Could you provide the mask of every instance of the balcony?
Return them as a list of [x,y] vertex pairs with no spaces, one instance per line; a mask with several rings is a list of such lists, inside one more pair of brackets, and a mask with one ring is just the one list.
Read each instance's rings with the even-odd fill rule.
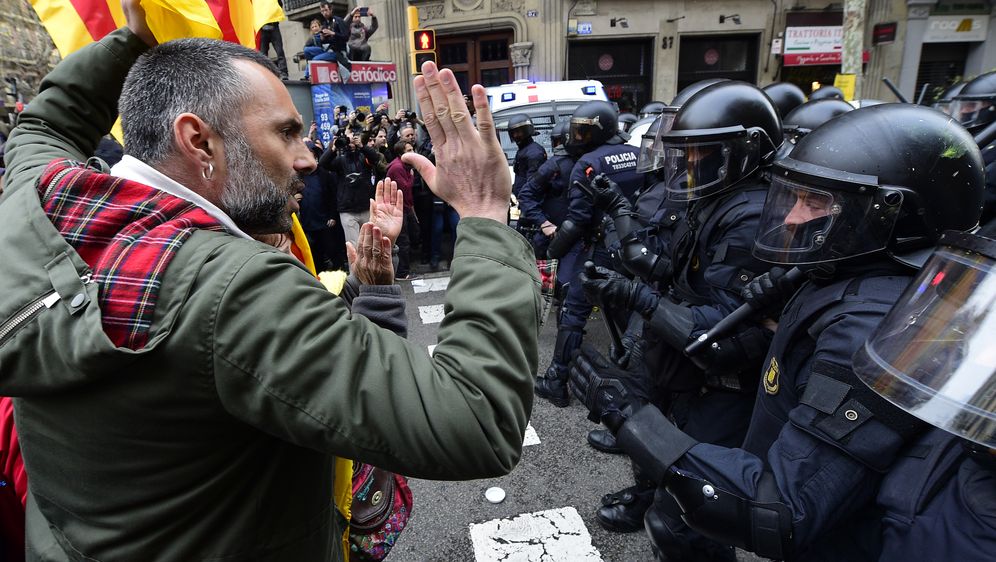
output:
[[[295,16],[299,16],[303,14],[317,14],[320,2],[320,0],[283,0],[283,8],[289,19],[296,19]],[[333,12],[337,15],[344,16],[348,11],[348,2],[345,0],[332,0]]]

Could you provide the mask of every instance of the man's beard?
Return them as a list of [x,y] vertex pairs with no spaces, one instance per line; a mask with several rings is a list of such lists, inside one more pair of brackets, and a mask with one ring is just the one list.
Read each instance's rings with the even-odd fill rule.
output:
[[228,177],[221,195],[221,204],[225,211],[240,229],[250,234],[263,234],[285,232],[291,231],[292,225],[289,209],[289,198],[302,187],[302,181],[297,174],[290,174],[286,180],[281,179],[279,184],[268,175],[241,131],[233,131],[225,136],[225,148],[228,165]]

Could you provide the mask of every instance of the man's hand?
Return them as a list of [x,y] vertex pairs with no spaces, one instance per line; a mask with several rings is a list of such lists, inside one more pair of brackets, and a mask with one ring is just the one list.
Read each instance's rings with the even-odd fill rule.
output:
[[741,291],[741,295],[745,302],[758,311],[769,311],[777,315],[795,292],[798,287],[799,280],[796,275],[787,275],[788,271],[779,267],[773,267],[770,271],[756,277],[747,284]]
[[327,28],[323,28],[321,31],[321,35],[324,37],[328,37],[330,38],[335,36],[335,34],[334,30]]
[[594,206],[605,211],[610,215],[614,215],[622,211],[627,211],[631,210],[631,205],[617,184],[610,179],[604,174],[599,174],[591,179],[587,187],[579,181],[578,184],[587,197],[592,200]]
[[553,237],[557,230],[557,226],[552,223],[548,221],[542,224],[540,228],[543,234],[548,237]]
[[586,262],[584,271],[580,274],[579,279],[587,299],[592,303],[607,308],[637,312],[644,316],[650,315],[657,306],[660,297],[654,293],[652,289],[643,283],[631,280],[616,272],[600,266],[596,268],[592,262]]
[[498,139],[484,88],[478,84],[471,87],[477,118],[476,130],[454,75],[449,69],[439,71],[433,62],[425,62],[422,68],[424,74],[414,79],[415,92],[424,121],[434,147],[435,165],[423,156],[410,152],[402,156],[404,162],[415,167],[433,193],[451,205],[461,218],[483,216],[505,224],[512,186],[507,162]]
[[357,246],[350,242],[346,244],[348,262],[350,269],[362,284],[371,285],[394,285],[394,271],[392,259],[392,249],[393,245],[389,238],[383,235],[380,228],[368,222],[361,225]]
[[150,47],[155,47],[158,43],[147,22],[145,9],[141,4],[141,0],[122,0],[122,10],[125,16],[127,27],[137,36]]
[[645,355],[645,342],[642,338],[631,332],[626,332],[621,337],[620,346],[610,345],[609,352],[609,357],[617,367],[631,371],[645,367],[644,357]]
[[629,417],[641,406],[646,403],[646,394],[633,374],[618,368],[607,360],[588,344],[583,344],[579,354],[572,361],[569,372],[569,387],[572,393],[589,411],[588,419],[595,422],[600,422],[615,433]]
[[394,181],[388,178],[377,183],[375,193],[375,199],[370,200],[370,222],[380,229],[384,236],[388,237],[393,245],[396,241],[402,230],[404,214],[403,199],[403,194]]

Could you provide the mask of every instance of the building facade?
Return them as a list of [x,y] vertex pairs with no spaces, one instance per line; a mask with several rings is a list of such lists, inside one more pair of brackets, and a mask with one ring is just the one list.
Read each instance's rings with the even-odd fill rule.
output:
[[[397,62],[400,76],[410,77],[406,10],[409,5],[418,7],[420,26],[436,29],[439,64],[452,69],[463,87],[475,82],[491,86],[519,79],[539,80],[598,79],[622,109],[637,109],[651,100],[669,101],[682,88],[698,80],[718,77],[736,79],[763,85],[780,80],[793,81],[808,91],[816,84],[829,84],[840,70],[840,44],[844,5],[818,0],[460,0],[371,0],[364,2],[379,16],[381,31],[370,40],[375,59]],[[858,97],[896,100],[879,79],[884,76],[900,83],[907,23],[907,0],[866,0],[864,86]],[[288,16],[299,21],[284,23],[295,30],[285,34],[285,44],[305,41],[304,17],[317,11],[317,3],[296,12],[288,9]],[[399,80],[392,88],[397,102],[412,105],[410,80]],[[872,34],[877,24],[895,24],[891,40],[874,44]],[[343,1],[340,14],[348,9]],[[296,41],[287,39],[298,33]]]

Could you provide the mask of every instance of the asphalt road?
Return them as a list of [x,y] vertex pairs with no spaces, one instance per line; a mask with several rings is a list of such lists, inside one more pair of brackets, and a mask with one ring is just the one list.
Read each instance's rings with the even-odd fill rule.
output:
[[[585,434],[596,425],[586,420],[586,412],[574,399],[568,408],[557,408],[538,398],[534,405],[530,425],[540,442],[525,446],[519,465],[508,475],[496,479],[455,482],[410,480],[414,498],[413,515],[388,560],[399,561],[483,561],[487,560],[548,561],[562,560],[653,561],[653,556],[644,533],[620,534],[604,531],[594,518],[601,496],[632,484],[630,464],[625,457],[599,453],[585,444]],[[427,348],[435,343],[445,285],[448,273],[442,272],[401,284],[406,295],[409,318],[409,339]],[[540,370],[545,369],[550,360],[556,332],[552,315],[540,334]],[[596,309],[589,321],[586,340],[604,350],[610,341]],[[503,502],[494,505],[485,499],[484,491],[496,485],[507,493]],[[745,554],[741,560],[760,560]],[[527,431],[527,443],[532,441]]]

